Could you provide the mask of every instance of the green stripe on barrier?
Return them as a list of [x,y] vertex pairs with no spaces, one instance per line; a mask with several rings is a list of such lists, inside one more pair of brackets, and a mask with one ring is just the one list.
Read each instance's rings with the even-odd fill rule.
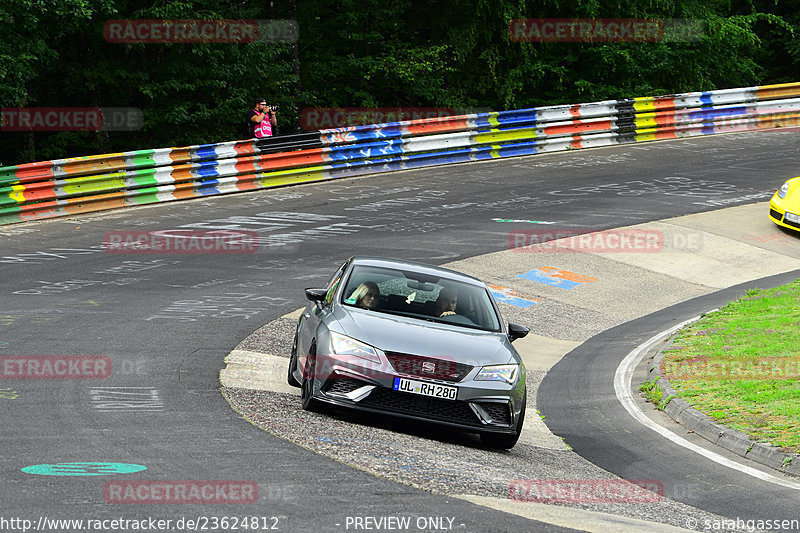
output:
[[148,186],[159,185],[159,183],[155,176],[157,169],[152,168],[150,169],[146,169],[136,170],[128,173],[127,178],[140,186]]
[[156,163],[153,157],[157,151],[152,149],[148,150],[135,151],[128,157],[130,161],[135,168],[142,167],[151,166],[155,166]]

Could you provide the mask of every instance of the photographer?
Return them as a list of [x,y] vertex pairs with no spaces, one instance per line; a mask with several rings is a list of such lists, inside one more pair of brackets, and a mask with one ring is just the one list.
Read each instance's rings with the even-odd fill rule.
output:
[[277,106],[268,106],[264,98],[257,100],[253,109],[249,111],[248,122],[251,133],[250,137],[260,138],[272,136],[277,130],[277,125],[276,116]]

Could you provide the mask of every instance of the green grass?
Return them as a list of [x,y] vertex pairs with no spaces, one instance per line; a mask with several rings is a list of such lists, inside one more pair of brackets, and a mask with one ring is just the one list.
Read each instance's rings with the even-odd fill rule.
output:
[[674,396],[666,398],[663,397],[663,391],[657,382],[661,378],[656,376],[655,380],[643,382],[638,389],[643,392],[647,401],[654,403],[657,409],[664,410],[666,406]]
[[741,299],[731,302],[719,311],[709,314],[682,330],[674,337],[671,347],[666,350],[661,369],[683,399],[718,422],[743,432],[760,442],[769,442],[791,452],[800,452],[800,279],[789,284],[769,290],[752,289]]

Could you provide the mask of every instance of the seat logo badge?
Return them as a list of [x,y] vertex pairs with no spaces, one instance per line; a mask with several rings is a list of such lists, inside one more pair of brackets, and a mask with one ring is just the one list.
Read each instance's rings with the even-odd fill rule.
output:
[[436,368],[435,363],[431,362],[423,362],[422,365],[422,370],[427,373],[434,373]]

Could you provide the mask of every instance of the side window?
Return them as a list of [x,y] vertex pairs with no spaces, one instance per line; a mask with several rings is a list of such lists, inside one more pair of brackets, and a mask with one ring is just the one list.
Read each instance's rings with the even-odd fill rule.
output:
[[325,299],[328,304],[330,304],[333,298],[333,296],[340,282],[345,269],[348,263],[344,263],[337,271],[334,275],[329,281],[326,287],[328,290]]

